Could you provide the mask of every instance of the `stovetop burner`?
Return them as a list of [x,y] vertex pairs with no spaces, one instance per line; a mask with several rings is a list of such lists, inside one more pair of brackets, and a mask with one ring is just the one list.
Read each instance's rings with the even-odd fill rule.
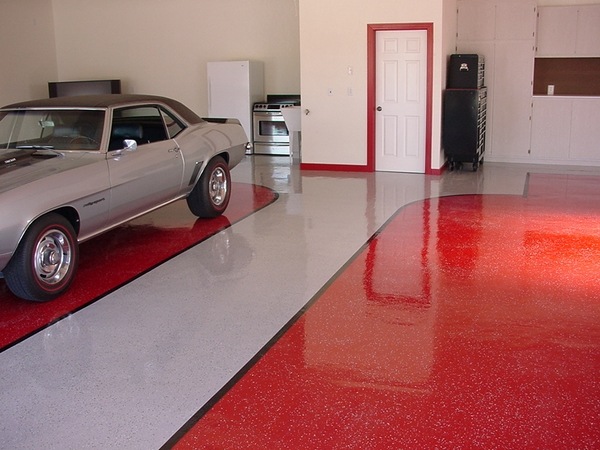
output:
[[279,111],[282,109],[295,106],[299,106],[292,103],[256,103],[254,106],[254,111]]

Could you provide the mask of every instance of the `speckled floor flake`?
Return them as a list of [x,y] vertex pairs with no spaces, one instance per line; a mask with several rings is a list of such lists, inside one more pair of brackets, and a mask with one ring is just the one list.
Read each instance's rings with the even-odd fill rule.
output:
[[327,288],[308,310],[249,372],[179,441],[175,448],[212,448],[235,449],[262,448],[363,449],[424,448],[599,448],[600,370],[600,201],[591,202],[583,189],[587,208],[579,208],[577,195],[557,193],[560,178],[540,176],[529,181],[539,194],[528,197],[471,195],[427,200],[406,206]]
[[439,176],[395,173],[357,173],[302,171],[286,157],[249,156],[232,171],[233,195],[225,216],[206,222],[188,214],[184,200],[160,209],[82,245],[81,269],[71,291],[54,302],[39,304],[14,299],[0,278],[0,450],[114,449],[328,449],[599,449],[600,441],[600,168],[486,163],[477,171],[452,171]]

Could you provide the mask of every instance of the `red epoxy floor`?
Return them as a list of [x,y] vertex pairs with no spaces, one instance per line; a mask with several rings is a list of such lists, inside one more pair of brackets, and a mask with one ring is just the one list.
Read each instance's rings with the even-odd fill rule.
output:
[[128,282],[161,263],[222,230],[275,200],[277,195],[271,190],[260,186],[235,182],[232,187],[232,196],[225,215],[214,219],[199,219],[190,213],[184,200],[176,202],[139,218],[82,244],[79,270],[73,285],[65,295],[51,302],[45,303],[28,302],[14,297],[8,290],[4,281],[0,278],[0,351],[54,321],[87,305],[108,292]]
[[531,175],[527,197],[469,195],[426,200],[404,207],[322,292],[280,339],[209,409],[199,411],[200,421],[189,423],[173,440],[176,448],[241,449],[314,449],[487,448],[583,449],[600,447],[600,179],[592,177]]

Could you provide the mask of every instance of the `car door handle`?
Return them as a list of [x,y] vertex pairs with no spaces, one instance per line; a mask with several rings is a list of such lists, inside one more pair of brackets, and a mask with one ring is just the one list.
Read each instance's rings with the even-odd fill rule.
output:
[[180,152],[180,147],[177,146],[168,150],[169,153],[178,152]]

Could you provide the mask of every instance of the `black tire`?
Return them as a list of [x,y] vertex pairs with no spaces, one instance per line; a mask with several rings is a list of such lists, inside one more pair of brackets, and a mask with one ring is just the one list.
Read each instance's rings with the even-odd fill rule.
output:
[[194,215],[204,218],[212,218],[221,215],[226,209],[230,200],[231,190],[231,180],[229,168],[225,160],[221,156],[216,156],[208,163],[199,180],[187,198],[187,203],[190,210]]
[[27,300],[42,302],[52,300],[64,293],[70,286],[77,270],[79,255],[79,249],[75,232],[69,221],[59,214],[51,213],[40,218],[31,225],[22,239],[4,272],[4,276],[8,287],[14,295]]

